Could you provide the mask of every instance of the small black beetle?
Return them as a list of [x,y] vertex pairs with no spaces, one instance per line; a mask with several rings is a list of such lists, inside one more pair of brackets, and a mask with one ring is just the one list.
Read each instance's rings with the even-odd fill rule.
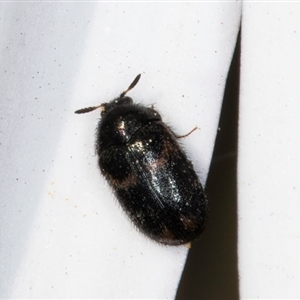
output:
[[117,98],[107,103],[78,110],[74,113],[86,113],[101,108],[101,117],[96,130],[96,152],[98,156],[98,162],[102,173],[112,187],[121,205],[135,225],[147,236],[160,243],[170,245],[176,245],[187,244],[196,238],[203,231],[207,212],[207,201],[200,182],[192,165],[176,140],[178,138],[167,125],[163,123],[160,115],[154,108],[147,107],[134,103],[130,97],[125,96],[127,92],[133,88],[139,80],[141,75],[138,75],[129,87]]

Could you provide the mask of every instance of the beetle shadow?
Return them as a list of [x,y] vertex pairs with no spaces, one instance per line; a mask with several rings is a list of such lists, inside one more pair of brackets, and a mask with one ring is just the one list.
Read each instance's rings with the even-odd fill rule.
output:
[[238,261],[237,256],[237,155],[238,111],[240,56],[240,34],[239,34],[228,76],[226,84],[221,115],[219,123],[219,130],[217,136],[211,165],[206,184],[205,190],[209,203],[208,219],[206,228],[198,241],[193,242],[192,247],[189,253],[179,286],[177,291],[176,300],[199,299],[228,299],[232,300],[239,299]]

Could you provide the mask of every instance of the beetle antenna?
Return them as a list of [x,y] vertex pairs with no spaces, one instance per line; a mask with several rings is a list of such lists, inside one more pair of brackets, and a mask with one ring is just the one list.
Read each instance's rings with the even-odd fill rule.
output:
[[124,97],[128,91],[129,91],[135,87],[135,86],[138,82],[141,76],[141,74],[137,75],[136,77],[127,89],[121,93],[120,98]]
[[77,111],[74,112],[77,114],[81,114],[90,112],[95,110],[99,108],[101,108],[102,105],[98,105],[98,106],[89,107],[77,110]]
[[[140,74],[136,76],[136,77],[127,89],[121,93],[120,98],[123,98],[126,94],[129,91],[135,87],[135,86],[138,82],[141,76],[141,74]],[[76,114],[81,114],[90,112],[95,110],[99,108],[103,108],[102,103],[101,105],[90,107],[85,108],[75,111]]]

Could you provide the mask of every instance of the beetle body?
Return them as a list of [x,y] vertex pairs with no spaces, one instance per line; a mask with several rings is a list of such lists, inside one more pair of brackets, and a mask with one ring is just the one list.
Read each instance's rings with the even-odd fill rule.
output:
[[101,105],[101,117],[96,132],[96,149],[100,170],[113,189],[121,205],[138,229],[157,242],[169,245],[178,245],[188,243],[196,238],[204,229],[207,207],[207,201],[198,177],[186,155],[178,143],[175,135],[167,125],[163,123],[160,114],[153,108],[147,107],[133,103],[133,99],[124,95],[130,88],[117,98]]

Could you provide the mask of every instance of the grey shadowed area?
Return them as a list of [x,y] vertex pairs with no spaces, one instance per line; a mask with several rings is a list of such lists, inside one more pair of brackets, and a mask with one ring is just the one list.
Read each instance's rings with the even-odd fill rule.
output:
[[204,299],[208,300],[223,299],[234,300],[239,299],[238,263],[237,256],[237,144],[238,122],[238,111],[240,56],[240,34],[239,36],[227,80],[219,125],[220,130],[217,135],[214,152],[205,190],[209,203],[208,219],[206,227],[203,234],[198,241],[192,243],[192,247],[189,253],[186,264],[177,293],[176,300]]

